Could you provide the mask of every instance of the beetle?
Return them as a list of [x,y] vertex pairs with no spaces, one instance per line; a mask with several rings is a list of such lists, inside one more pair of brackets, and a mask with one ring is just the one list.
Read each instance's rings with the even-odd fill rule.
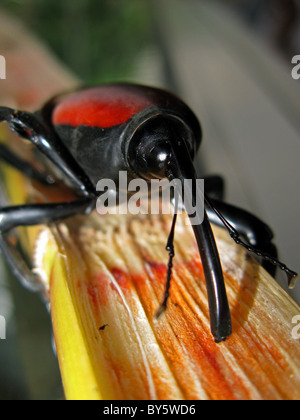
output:
[[[182,180],[192,180],[192,186],[186,195],[185,204],[195,206],[197,177],[193,162],[200,145],[202,137],[201,125],[192,110],[174,94],[158,88],[126,83],[116,83],[82,88],[69,92],[62,93],[50,99],[41,109],[33,113],[0,106],[0,122],[7,122],[12,131],[29,141],[40,151],[39,155],[45,165],[45,172],[38,171],[4,145],[0,146],[0,157],[28,176],[50,186],[58,180],[62,180],[64,184],[74,192],[76,199],[61,203],[30,204],[0,208],[0,247],[15,276],[33,290],[37,289],[40,283],[8,238],[9,233],[14,227],[43,224],[59,221],[80,214],[90,214],[94,209],[99,193],[96,187],[98,181],[104,178],[113,180],[118,186],[119,172],[127,171],[128,181],[141,178],[149,182],[153,179]],[[203,197],[205,208],[202,223],[192,225],[202,262],[207,286],[211,331],[216,343],[223,341],[232,333],[231,318],[219,255],[210,222],[215,223],[227,229],[234,241],[262,259],[267,269],[273,274],[277,266],[287,274],[290,287],[295,284],[297,274],[278,260],[276,248],[272,243],[273,233],[266,224],[248,212],[225,203],[223,199],[223,182],[220,176],[205,177],[205,192]],[[164,300],[155,316],[160,317],[167,307],[174,252],[173,243],[177,212],[175,211],[167,248],[169,252],[169,259]],[[175,210],[179,200],[175,199]]]

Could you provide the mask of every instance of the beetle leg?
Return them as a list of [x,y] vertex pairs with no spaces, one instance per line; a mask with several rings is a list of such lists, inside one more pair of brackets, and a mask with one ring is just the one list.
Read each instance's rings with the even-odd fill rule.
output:
[[[209,305],[211,331],[214,337],[216,342],[224,341],[232,332],[231,316],[226,291],[222,269],[220,260],[215,240],[206,211],[203,212],[203,220],[192,224],[203,266],[205,276]],[[175,141],[172,145],[172,165],[170,169],[171,174],[170,178],[178,178],[182,181],[184,197],[184,205],[188,212],[192,221],[193,216],[188,209],[195,208],[197,203],[196,196],[203,197],[202,191],[197,192],[196,175],[193,164],[186,146],[184,142],[177,144]],[[192,180],[192,184],[189,183],[185,184],[184,180]]]
[[[226,228],[233,240],[239,245],[243,246],[247,251],[256,255],[264,260],[264,266],[274,277],[276,270],[276,266],[285,272],[288,278],[288,283],[290,288],[294,287],[298,276],[295,272],[291,270],[277,259],[277,250],[274,244],[272,244],[273,234],[270,228],[263,222],[255,216],[246,211],[220,201],[211,199],[206,196],[205,198],[207,211],[211,222]],[[247,244],[241,238],[241,237],[246,238]]]
[[0,107],[0,122],[7,122],[11,130],[20,136],[28,140],[36,146],[40,151],[44,155],[64,174],[73,189],[80,195],[88,196],[95,193],[95,190],[90,180],[83,170],[71,154],[67,148],[46,124],[42,123],[39,119],[37,115],[27,112],[19,111],[4,107]]
[[192,225],[197,242],[205,275],[206,280],[209,304],[211,327],[216,342],[224,341],[232,332],[231,319],[224,281],[222,269],[218,252],[213,234],[206,212],[205,212],[203,221],[201,225]]
[[43,288],[39,280],[30,269],[23,258],[14,245],[9,241],[8,234],[11,230],[19,226],[29,226],[47,224],[59,221],[80,214],[84,214],[89,213],[92,209],[95,202],[91,199],[83,199],[76,201],[63,203],[39,204],[5,207],[0,209],[0,247],[13,273],[24,286],[33,291],[39,291]]
[[0,158],[6,163],[18,170],[26,176],[46,185],[53,185],[55,182],[54,178],[49,174],[41,172],[37,170],[33,167],[29,163],[18,156],[14,153],[7,147],[4,144],[0,143]]

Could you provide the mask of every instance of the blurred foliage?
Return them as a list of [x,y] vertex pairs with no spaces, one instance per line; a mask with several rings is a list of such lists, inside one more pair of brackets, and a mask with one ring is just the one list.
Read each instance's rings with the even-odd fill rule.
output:
[[23,22],[50,47],[55,54],[78,76],[85,82],[93,84],[125,78],[130,76],[140,52],[152,42],[151,35],[151,28],[147,4],[147,0],[32,0],[0,0],[0,6],[11,12]]

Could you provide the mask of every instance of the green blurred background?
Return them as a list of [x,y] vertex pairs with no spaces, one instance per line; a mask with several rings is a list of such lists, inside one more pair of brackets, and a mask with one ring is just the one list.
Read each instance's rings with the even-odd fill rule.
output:
[[152,34],[147,3],[143,0],[75,0],[0,0],[1,5],[23,21],[30,30],[46,42],[59,59],[63,62],[78,76],[87,83],[94,84],[129,77],[135,65],[139,53],[152,42]]
[[[275,176],[261,175],[253,162],[253,172],[247,168],[248,151],[238,154],[236,146],[230,141],[242,142],[244,136],[234,131],[236,116],[227,115],[229,109],[236,107],[241,113],[248,106],[241,134],[255,129],[247,126],[247,116],[251,117],[262,101],[256,90],[268,98],[267,103],[276,104],[265,118],[268,128],[278,119],[275,108],[284,119],[286,149],[290,147],[291,156],[300,155],[293,138],[299,135],[299,109],[293,105],[293,91],[299,89],[299,85],[291,84],[291,56],[300,53],[299,0],[170,0],[0,0],[0,7],[18,18],[78,77],[88,85],[117,80],[132,80],[166,87],[183,96],[200,115],[207,135],[202,154],[198,161],[204,172],[219,172],[227,177],[229,200],[251,210],[256,209],[263,218],[271,222],[281,244],[284,256],[293,267],[299,270],[299,224],[296,219],[299,212],[299,166],[290,164],[290,157],[281,165],[281,153],[270,147],[263,152],[270,172],[276,165],[285,177],[285,183],[269,194]],[[63,397],[58,366],[52,347],[52,336],[49,316],[45,307],[38,298],[25,290],[6,274],[3,267],[0,283],[0,315],[5,315],[7,322],[7,339],[0,341],[0,399],[58,399]],[[275,206],[272,200],[279,191],[286,194],[285,202],[291,197],[289,209],[295,217],[281,209],[274,216]],[[264,139],[275,137],[278,130],[275,123],[273,132],[265,131],[264,121],[257,123],[257,130],[265,135],[255,147],[260,150]],[[227,79],[221,77],[232,72],[232,96],[226,96]],[[218,83],[208,83],[206,71]],[[240,68],[241,83],[233,72]],[[253,105],[248,99],[253,93]],[[249,82],[249,90],[242,89]],[[265,181],[267,190],[262,190]]]

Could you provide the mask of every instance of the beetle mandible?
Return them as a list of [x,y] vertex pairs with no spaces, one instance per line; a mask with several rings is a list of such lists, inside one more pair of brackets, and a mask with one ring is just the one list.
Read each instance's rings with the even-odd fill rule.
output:
[[[133,84],[115,83],[80,89],[58,95],[48,101],[39,111],[32,113],[0,107],[0,122],[7,122],[11,130],[32,143],[45,159],[46,171],[39,172],[4,145],[0,146],[0,157],[28,176],[50,186],[59,178],[75,193],[77,199],[63,203],[30,204],[0,208],[0,246],[13,272],[20,281],[32,289],[37,289],[40,284],[15,248],[10,243],[7,236],[12,229],[18,226],[38,225],[62,220],[78,214],[88,214],[94,209],[98,194],[96,187],[98,181],[104,178],[113,180],[118,185],[119,171],[127,171],[129,181],[140,177],[148,182],[152,179],[167,179],[192,180],[192,187],[184,204],[195,205],[197,175],[192,162],[201,144],[202,132],[198,119],[188,106],[176,96],[162,89]],[[216,223],[227,229],[234,241],[256,255],[262,258],[267,269],[273,274],[277,265],[287,274],[290,287],[295,284],[297,274],[278,260],[276,248],[272,243],[273,234],[268,226],[250,213],[221,201],[223,190],[222,178],[217,177],[205,177],[205,193],[203,197],[205,207],[203,223],[192,225],[203,265],[208,295],[211,330],[216,342],[224,341],[232,332],[231,319],[220,260],[210,222]],[[163,313],[167,305],[174,253],[173,242],[176,219],[176,210],[166,248],[170,254],[164,299],[157,313],[157,317]],[[212,197],[216,192],[218,199]],[[47,169],[47,161],[51,169]]]

